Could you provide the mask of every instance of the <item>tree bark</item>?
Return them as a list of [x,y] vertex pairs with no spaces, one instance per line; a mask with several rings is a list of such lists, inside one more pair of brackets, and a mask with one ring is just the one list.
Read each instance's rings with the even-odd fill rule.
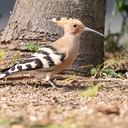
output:
[[[15,4],[14,8],[12,12],[8,23],[5,29],[2,34],[2,42],[6,43],[7,42],[13,40],[34,40],[49,41],[53,41],[59,38],[63,33],[62,29],[56,25],[50,22],[48,22],[47,18],[65,17],[72,18],[76,18],[81,20],[85,25],[94,29],[102,33],[104,32],[105,12],[106,4],[106,0],[37,0],[17,0]],[[70,69],[83,72],[86,74],[88,73],[91,66],[93,65],[95,66],[102,63],[103,61],[104,54],[103,45],[103,38],[96,34],[90,32],[86,32],[82,35],[81,40],[80,51],[78,57],[74,63],[70,68]]]

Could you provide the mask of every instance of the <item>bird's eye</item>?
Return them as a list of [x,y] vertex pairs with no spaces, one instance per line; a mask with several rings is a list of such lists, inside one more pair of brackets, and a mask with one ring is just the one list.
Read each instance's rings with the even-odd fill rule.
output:
[[72,26],[75,28],[78,26],[75,24]]

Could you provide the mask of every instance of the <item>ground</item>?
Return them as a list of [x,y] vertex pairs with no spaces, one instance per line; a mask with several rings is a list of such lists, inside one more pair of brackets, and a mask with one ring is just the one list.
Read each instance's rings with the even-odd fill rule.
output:
[[[39,81],[31,76],[29,77],[18,77],[5,79],[0,81],[0,128],[127,128],[128,126],[128,83],[127,79],[122,81],[118,80],[106,81],[100,81],[94,82],[91,77],[89,78],[85,77],[66,74],[59,74],[54,77],[54,81],[59,85],[68,87],[65,89],[55,89],[51,87],[43,80]],[[12,44],[4,44],[0,45],[0,49],[4,49],[5,53],[4,59],[3,57],[0,62],[1,68],[7,67],[13,64],[17,60],[26,57],[26,54],[31,54],[27,52],[20,52],[22,51],[16,50],[14,45]],[[93,96],[83,96],[80,94],[89,88],[89,87],[93,87],[95,85],[101,86],[99,88]],[[15,50],[8,50],[7,48],[11,49],[15,49]],[[24,47],[21,48],[24,51]]]

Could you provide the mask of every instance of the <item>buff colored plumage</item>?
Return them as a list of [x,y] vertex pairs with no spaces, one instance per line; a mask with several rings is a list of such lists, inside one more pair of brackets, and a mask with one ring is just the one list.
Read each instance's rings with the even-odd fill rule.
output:
[[52,19],[51,21],[64,28],[64,36],[52,43],[48,45],[41,47],[37,52],[33,54],[29,57],[18,62],[14,65],[8,69],[4,69],[0,75],[0,79],[1,79],[10,75],[15,74],[32,74],[37,78],[41,78],[46,77],[46,81],[48,81],[51,86],[55,87],[57,86],[51,81],[52,76],[60,72],[66,68],[73,63],[77,56],[79,51],[80,40],[80,36],[82,32],[87,31],[91,31],[96,33],[102,36],[104,36],[104,35],[94,30],[87,27],[85,27],[83,23],[76,19],[71,19],[73,18],[67,19],[68,18],[63,18],[60,20]]

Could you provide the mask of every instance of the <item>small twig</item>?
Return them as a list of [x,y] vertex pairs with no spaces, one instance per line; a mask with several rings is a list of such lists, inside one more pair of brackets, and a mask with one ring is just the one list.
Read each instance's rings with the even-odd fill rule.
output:
[[[128,79],[113,78],[102,79],[98,79],[88,78],[90,79],[83,77],[81,77],[85,79],[77,79],[77,81],[82,82],[128,82]],[[9,80],[18,80],[26,78],[33,78],[33,76],[31,75],[14,75],[16,76],[11,76],[6,79]],[[68,78],[69,80],[69,75],[62,75],[62,77],[58,76],[60,77],[57,77],[58,75],[57,76],[56,74],[57,79],[62,80],[65,78],[67,79]],[[80,78],[78,76],[74,77],[70,76],[70,79]]]
[[27,105],[27,103],[11,103],[7,102],[6,104],[9,106],[21,106],[22,107]]
[[126,80],[115,78],[109,78],[107,79],[91,79],[79,80],[77,81],[84,82],[91,82],[89,81],[96,82],[128,82],[128,80],[124,79]]
[[6,80],[4,79],[11,80],[18,80],[26,78],[33,78],[33,76],[28,74],[29,75],[14,75],[4,78],[0,79],[1,80]]

